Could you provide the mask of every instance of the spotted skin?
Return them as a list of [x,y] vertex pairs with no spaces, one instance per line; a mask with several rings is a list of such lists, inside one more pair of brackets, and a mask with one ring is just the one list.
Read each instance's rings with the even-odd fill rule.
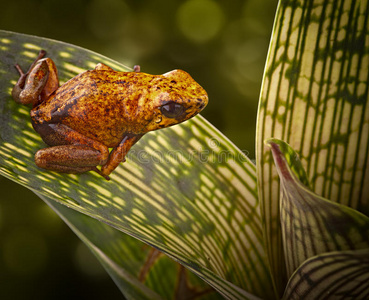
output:
[[[45,52],[41,51],[37,59],[31,66],[28,72],[24,74],[20,66],[16,66],[21,76],[13,90],[13,97],[19,104],[32,104],[33,108],[30,113],[33,126],[49,147],[38,151],[35,156],[35,162],[39,167],[53,171],[69,173],[82,173],[88,171],[95,171],[107,179],[109,174],[123,161],[130,148],[147,132],[171,126],[187,120],[199,113],[208,104],[208,97],[206,91],[187,73],[181,70],[175,70],[162,75],[154,75],[138,72],[119,72],[101,63],[96,66],[94,70],[89,70],[78,75],[59,87],[57,72],[54,62],[49,58],[43,58]],[[109,147],[113,149],[109,154]]]

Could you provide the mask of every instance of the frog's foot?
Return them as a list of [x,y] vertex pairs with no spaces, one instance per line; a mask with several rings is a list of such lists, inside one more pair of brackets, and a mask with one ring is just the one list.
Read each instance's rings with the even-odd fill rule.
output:
[[[27,73],[24,73],[19,64],[17,63],[15,66],[20,75],[20,79],[19,79],[20,81],[23,76],[25,78],[35,66],[39,60],[43,58],[46,54],[46,51],[41,49],[37,57],[31,65]],[[25,81],[25,79],[22,80]],[[23,84],[24,86],[24,83]]]
[[28,71],[25,74],[19,64],[16,64],[15,66],[20,75],[20,77],[14,87],[12,91],[12,96],[14,100],[18,103],[23,104],[34,104],[38,102],[39,95],[40,95],[48,79],[48,66],[46,62],[36,67],[36,65],[40,63],[40,59],[44,57],[47,51],[41,50],[38,55],[36,59],[31,65]]
[[16,85],[17,86],[19,86],[22,90],[24,87],[26,78],[30,72],[35,66],[39,60],[43,58],[46,54],[46,51],[41,49],[37,57],[31,65],[29,69],[25,74],[22,69],[18,63],[15,64],[15,68],[16,68],[20,76],[20,77]]
[[108,176],[101,173],[96,166],[105,164],[107,159],[97,150],[88,146],[80,145],[61,145],[42,149],[36,152],[35,157],[35,162],[38,167],[52,171],[64,173],[77,174],[91,171],[95,171],[107,180],[109,180]]

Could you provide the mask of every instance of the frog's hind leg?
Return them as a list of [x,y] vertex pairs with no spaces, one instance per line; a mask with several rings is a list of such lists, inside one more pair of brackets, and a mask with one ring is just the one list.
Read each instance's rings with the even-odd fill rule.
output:
[[21,76],[12,91],[13,98],[16,102],[27,105],[32,104],[34,108],[48,98],[59,86],[59,82],[57,70],[54,62],[49,58],[43,58],[47,51],[41,50],[35,61],[31,65],[27,73],[24,73],[21,67],[17,63],[15,66]]
[[37,57],[33,62],[29,68],[29,70],[25,74],[18,63],[16,65],[15,63],[15,68],[16,68],[20,75],[20,77],[17,83],[21,86],[24,86],[25,80],[26,77],[35,66],[39,60],[43,58],[46,54],[46,51],[41,49]]
[[46,123],[40,124],[33,122],[34,129],[40,134],[45,143],[52,147],[39,150],[35,155],[35,162],[37,166],[41,168],[64,173],[83,173],[89,171],[95,171],[109,181],[109,177],[103,174],[96,167],[100,165],[104,165],[107,161],[109,157],[109,151],[108,147],[97,141],[85,136],[78,132],[63,124],[50,124]]
[[108,180],[110,180],[108,176],[102,174],[100,170],[95,167],[101,164],[101,153],[97,150],[88,146],[80,145],[60,145],[39,150],[35,155],[35,162],[38,167],[49,170],[64,173],[77,174],[90,171],[94,171]]
[[[35,61],[31,65],[28,71],[25,74],[19,64],[14,65],[21,76],[13,88],[12,92],[12,96],[14,100],[18,103],[27,105],[31,103],[32,104],[37,103],[40,94],[48,79],[48,75],[47,64],[42,64],[35,68],[39,63],[40,59],[44,57],[46,53],[45,51],[41,50]],[[30,76],[28,75],[33,74]]]

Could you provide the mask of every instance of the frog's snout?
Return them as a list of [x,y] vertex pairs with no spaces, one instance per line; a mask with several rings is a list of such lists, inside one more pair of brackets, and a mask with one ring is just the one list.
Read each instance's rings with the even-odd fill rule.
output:
[[207,106],[208,102],[208,98],[206,95],[205,99],[198,98],[197,101],[198,99],[198,108],[200,111],[204,109]]
[[205,108],[206,104],[204,103],[200,103],[198,107],[199,110],[203,110]]
[[197,104],[197,108],[200,112],[202,110],[207,106],[208,102],[208,95],[204,89],[202,88],[201,88],[203,91],[201,96],[196,99]]

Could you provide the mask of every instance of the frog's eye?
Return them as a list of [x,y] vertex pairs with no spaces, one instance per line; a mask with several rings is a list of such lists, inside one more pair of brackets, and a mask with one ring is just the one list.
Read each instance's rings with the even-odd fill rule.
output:
[[181,105],[174,102],[170,102],[166,104],[162,106],[161,106],[160,110],[163,115],[168,118],[177,118],[181,116],[185,111],[185,108]]

